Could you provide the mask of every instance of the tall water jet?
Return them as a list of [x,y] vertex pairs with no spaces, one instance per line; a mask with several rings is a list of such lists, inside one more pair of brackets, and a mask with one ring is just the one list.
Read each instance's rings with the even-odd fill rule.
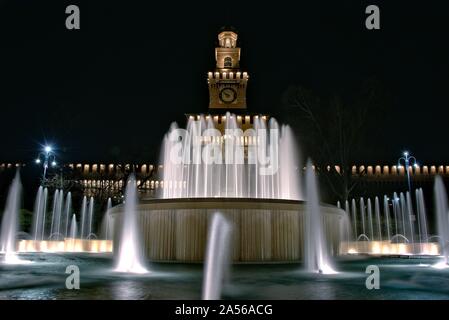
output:
[[354,234],[354,238],[356,241],[358,237],[357,220],[357,213],[356,200],[354,199],[352,199],[352,215]]
[[394,221],[395,227],[395,231],[394,235],[398,235],[399,233],[400,228],[399,227],[400,216],[399,203],[399,199],[396,192],[394,192],[393,197],[393,202],[392,200],[393,206]]
[[149,271],[144,267],[144,263],[142,255],[140,236],[140,231],[137,224],[137,213],[136,209],[137,199],[137,188],[134,176],[130,176],[127,182],[124,211],[121,223],[120,238],[118,250],[116,257],[116,266],[115,270],[119,272],[134,273],[145,273]]
[[369,235],[370,240],[374,240],[374,235],[373,220],[372,207],[371,200],[372,199],[368,198],[367,203],[368,221],[369,230],[370,236]]
[[19,263],[23,262],[16,256],[16,237],[18,230],[19,207],[21,195],[21,187],[19,170],[17,172],[9,190],[5,208],[2,220],[0,236],[0,252],[4,253],[4,259],[5,263]]
[[429,236],[428,231],[428,227],[426,210],[423,191],[422,188],[416,190],[417,207],[419,226],[420,237],[420,241],[425,243],[428,242],[428,238]]
[[31,233],[34,240],[42,240],[42,236],[44,225],[44,219],[46,198],[47,190],[40,186],[37,193],[34,206],[33,217],[32,229]]
[[328,274],[336,273],[333,269],[328,255],[322,215],[320,208],[319,201],[318,188],[314,171],[314,170],[309,159],[307,166],[306,175],[306,194],[307,198],[305,220],[304,226],[305,228],[304,232],[305,236],[304,247],[304,260],[307,271]]
[[387,236],[387,240],[390,241],[391,239],[390,220],[390,212],[389,207],[388,198],[385,194],[384,196],[384,213],[386,225]]
[[225,132],[223,137],[211,118],[202,116],[195,118],[191,117],[188,121],[186,130],[179,129],[176,124],[172,124],[168,134],[164,137],[162,159],[164,170],[163,175],[164,187],[162,191],[162,198],[228,197],[239,198],[268,198],[298,200],[302,198],[299,180],[300,173],[299,159],[291,130],[288,126],[280,126],[272,117],[267,124],[265,118],[254,116],[253,121],[253,127],[243,132],[235,115],[228,113],[224,122]]
[[52,217],[50,233],[49,239],[61,239],[62,235],[60,231],[61,221],[61,220],[64,198],[62,189],[56,189],[54,195],[53,204]]
[[443,263],[438,265],[442,267],[447,267],[449,260],[448,261],[449,251],[449,215],[448,210],[447,195],[446,190],[441,177],[437,176],[435,179],[434,191],[435,197],[436,212],[437,218],[438,234],[442,252],[444,258]]
[[95,236],[92,231],[93,223],[94,205],[94,198],[92,197],[90,197],[89,203],[88,220],[87,233],[87,237],[85,238],[90,238],[93,236]]
[[380,206],[379,199],[376,195],[375,200],[375,214],[377,225],[376,223],[377,231],[377,239],[380,241],[382,241],[382,234],[381,225]]
[[414,227],[414,215],[412,202],[410,193],[407,191],[406,195],[407,213],[408,217],[410,242],[414,244],[414,232],[415,234]]
[[69,235],[71,239],[75,239],[77,236],[77,227],[76,216],[77,215],[73,214],[70,226],[70,231]]
[[85,228],[86,230],[86,222],[87,204],[87,198],[88,197],[84,196],[82,201],[81,212],[81,222],[80,220],[81,227],[80,238],[84,239],[86,235],[85,232],[86,234]]
[[42,222],[41,235],[40,240],[44,240],[45,236],[45,232],[47,220],[46,219],[47,213],[48,195],[48,190],[49,189],[45,188],[44,189],[43,200],[44,198],[42,213]]
[[50,229],[50,234],[49,238],[50,238],[54,235],[55,223],[57,212],[58,203],[59,193],[59,189],[56,189],[53,195],[53,200],[52,213]]
[[349,242],[351,239],[351,235],[352,229],[351,231],[350,212],[350,207],[349,202],[347,199],[345,202],[345,215],[341,222],[342,224],[342,229],[340,239],[341,237],[340,241],[344,241]]
[[112,238],[111,236],[113,228],[113,224],[112,217],[110,213],[110,209],[112,208],[112,202],[111,198],[108,198],[106,209],[102,222],[102,227],[101,225],[102,233],[102,238],[106,240],[108,240]]
[[400,209],[402,224],[402,235],[406,238],[408,239],[407,234],[407,223],[408,219],[407,214],[408,216],[407,207],[407,206],[405,198],[404,193],[401,192],[400,195]]
[[69,223],[71,211],[71,192],[68,192],[66,196],[65,207],[65,228],[64,233],[65,237],[67,237],[69,233]]
[[[365,206],[363,197],[360,198],[360,204],[359,202],[360,207],[360,211],[362,224],[362,234],[367,238],[366,232],[365,219],[366,215],[365,210]],[[369,240],[371,240],[370,238]]]
[[203,282],[202,297],[203,300],[215,300],[220,299],[224,278],[230,265],[230,258],[231,236],[232,228],[229,222],[219,213],[214,213],[208,234],[208,240],[207,244],[205,262]]

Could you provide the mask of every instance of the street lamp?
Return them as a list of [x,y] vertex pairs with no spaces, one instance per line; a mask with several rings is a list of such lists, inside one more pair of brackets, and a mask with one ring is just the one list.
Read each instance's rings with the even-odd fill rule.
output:
[[399,169],[402,168],[401,161],[404,163],[405,169],[407,173],[407,176],[408,186],[410,194],[411,194],[411,181],[409,169],[410,166],[413,165],[413,167],[417,168],[418,166],[416,158],[414,156],[410,156],[409,152],[407,151],[406,150],[403,154],[403,157],[400,157],[398,160],[398,167]]
[[35,161],[36,164],[40,164],[43,163],[43,182],[45,182],[46,178],[46,173],[49,166],[49,164],[53,167],[57,166],[55,154],[51,146],[47,145],[43,149],[38,155]]

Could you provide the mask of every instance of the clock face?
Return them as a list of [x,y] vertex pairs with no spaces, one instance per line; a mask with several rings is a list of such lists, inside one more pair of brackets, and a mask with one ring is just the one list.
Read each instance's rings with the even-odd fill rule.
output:
[[225,88],[220,91],[220,100],[224,102],[225,103],[231,103],[236,100],[237,96],[237,92],[232,88]]

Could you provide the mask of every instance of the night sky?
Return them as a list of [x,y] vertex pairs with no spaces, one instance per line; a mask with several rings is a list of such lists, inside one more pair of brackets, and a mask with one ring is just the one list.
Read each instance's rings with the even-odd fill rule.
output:
[[[282,93],[291,85],[301,85],[322,93],[350,91],[365,79],[375,77],[391,95],[391,103],[376,125],[378,130],[366,139],[366,149],[360,154],[360,162],[394,164],[402,150],[408,149],[424,164],[449,164],[448,126],[449,45],[448,36],[449,10],[447,1],[424,1],[415,3],[408,1],[296,1],[261,4],[238,1],[210,1],[202,5],[192,1],[175,2],[171,1],[120,2],[100,1],[13,1],[0,1],[0,134],[1,140],[0,161],[32,161],[42,144],[48,142],[58,147],[59,158],[63,161],[116,161],[157,162],[162,135],[167,131],[171,122],[177,120],[184,126],[185,113],[208,111],[207,72],[215,67],[214,50],[218,30],[226,24],[237,28],[242,54],[241,67],[249,72],[248,111],[275,114],[279,114]],[[65,28],[65,6],[76,3],[81,9],[81,31],[70,31]],[[379,4],[381,12],[381,31],[370,31],[365,28],[365,9],[368,4]]]

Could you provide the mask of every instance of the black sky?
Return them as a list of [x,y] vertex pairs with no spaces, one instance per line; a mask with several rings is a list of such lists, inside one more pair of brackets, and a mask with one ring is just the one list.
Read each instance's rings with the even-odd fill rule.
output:
[[[392,102],[378,124],[379,130],[368,139],[360,162],[379,163],[394,163],[402,149],[410,149],[421,162],[436,164],[449,163],[449,150],[447,140],[449,136],[448,88],[449,82],[449,44],[448,40],[449,6],[446,1],[302,1],[261,3],[245,1],[209,1],[204,4],[188,1],[107,2],[103,1],[28,1],[0,1],[0,134],[1,140],[0,161],[29,161],[36,155],[40,143],[47,141],[58,147],[63,161],[105,161],[126,160],[155,162],[162,137],[174,119],[183,123],[186,112],[207,112],[208,94],[205,74],[214,67],[214,49],[217,32],[222,25],[232,25],[238,30],[242,56],[241,66],[250,73],[248,97],[249,111],[275,113],[280,110],[282,93],[289,85],[300,84],[319,92],[349,91],[367,78],[376,77],[391,94]],[[381,31],[368,31],[365,27],[365,9],[368,4],[378,4],[381,10]],[[65,7],[69,4],[78,4],[81,10],[81,31],[65,30]]]

